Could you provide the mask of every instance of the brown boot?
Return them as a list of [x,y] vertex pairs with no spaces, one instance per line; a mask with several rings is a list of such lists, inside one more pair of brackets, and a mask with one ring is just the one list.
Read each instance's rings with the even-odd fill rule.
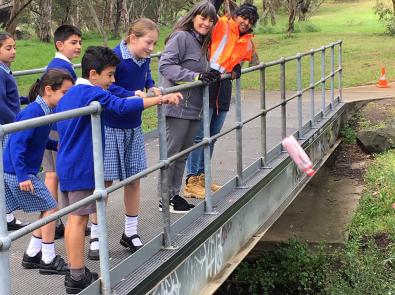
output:
[[[199,180],[200,184],[204,189],[205,187],[205,176],[203,173],[199,175]],[[211,186],[211,191],[214,192],[218,191],[222,186],[218,185],[219,184],[212,183]]]
[[190,176],[187,180],[187,184],[186,184],[184,189],[184,193],[183,193],[185,197],[193,198],[204,199],[205,197],[205,191],[204,187],[201,186],[199,180],[199,176]]

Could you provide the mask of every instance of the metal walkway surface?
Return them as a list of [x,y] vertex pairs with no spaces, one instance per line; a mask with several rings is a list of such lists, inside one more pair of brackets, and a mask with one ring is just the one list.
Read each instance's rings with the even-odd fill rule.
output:
[[[12,294],[65,294],[63,283],[64,276],[45,276],[39,275],[37,270],[24,270],[21,265],[21,259],[31,236],[26,236],[12,243],[10,254],[12,285]],[[142,179],[142,185],[141,212],[139,216],[140,224],[140,233],[144,242],[149,242],[160,234],[162,230],[162,218],[158,209],[157,172]],[[110,247],[110,258],[111,268],[115,268],[119,263],[129,257],[130,253],[119,244],[119,240],[123,231],[124,224],[123,205],[123,190],[119,190],[109,196],[107,213],[109,222],[108,228]],[[213,180],[218,183],[225,184],[234,178],[236,168],[235,139],[235,134],[231,133],[219,139],[216,145],[212,161],[212,170]],[[126,294],[134,287],[147,278],[161,260],[165,261],[177,254],[177,250],[164,250],[159,256],[145,262],[134,272],[124,279],[124,284],[120,283],[113,290],[115,294]],[[259,119],[248,124],[248,128],[243,128],[243,168],[246,168],[256,162],[260,157],[260,143],[259,136],[260,130]],[[227,210],[229,201],[221,201],[217,206],[218,215],[214,215],[209,219],[196,218],[196,213],[192,212],[186,216],[175,214],[171,216],[173,225],[180,217],[196,219],[195,223],[184,231],[189,234],[191,239],[195,236],[213,220]],[[281,141],[280,120],[280,110],[278,109],[268,114],[267,127],[268,143],[268,151]],[[246,91],[242,91],[242,109],[243,119],[252,116],[260,108],[258,96]],[[146,148],[149,165],[155,164],[158,160],[158,138],[154,135],[149,135],[146,140]],[[296,101],[290,101],[287,106],[287,134],[291,134],[296,130],[297,122]],[[234,202],[250,190],[245,189],[233,190],[228,187],[223,190]],[[226,120],[224,128],[234,124],[235,118],[233,104]],[[248,181],[248,185],[251,189],[261,179],[262,175],[252,176]],[[63,240],[57,240],[56,245],[57,252],[65,257]],[[36,216],[16,212],[16,216],[23,220],[34,220]],[[87,266],[91,269],[99,272],[99,263],[87,260]],[[179,248],[188,241],[183,241],[182,236],[177,236],[174,241]],[[279,102],[280,97],[269,97],[267,101],[268,106]],[[163,278],[169,268],[162,268],[161,273],[156,274],[156,279]],[[186,257],[184,253],[172,262],[179,263]],[[146,292],[153,286],[140,286],[142,294]],[[188,199],[196,204],[200,203],[203,211],[203,203],[195,199]],[[191,247],[197,248],[200,241],[196,241]],[[308,99],[303,102],[304,107],[308,109]],[[88,248],[89,237],[86,237],[86,253]],[[304,113],[304,123],[309,117]],[[270,169],[261,171],[266,174]],[[175,267],[171,264],[170,269]]]

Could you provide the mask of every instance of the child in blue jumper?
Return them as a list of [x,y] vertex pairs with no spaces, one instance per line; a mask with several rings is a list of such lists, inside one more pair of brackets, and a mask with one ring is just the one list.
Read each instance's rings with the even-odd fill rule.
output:
[[[14,122],[16,117],[20,110],[20,102],[21,104],[16,82],[10,69],[11,63],[15,60],[16,52],[16,45],[14,40],[10,34],[6,32],[0,32],[0,124],[6,124]],[[29,223],[23,223],[15,218],[12,212],[9,212],[6,217],[8,230],[17,230],[27,225]],[[3,148],[4,148],[6,137],[4,137],[1,143]]]
[[[144,90],[150,91],[158,95],[160,94],[159,88],[154,87],[155,83],[151,77],[150,64],[150,56],[158,39],[159,31],[156,25],[151,19],[141,18],[131,24],[127,36],[114,50],[121,62],[117,65],[115,73],[115,83],[108,88],[111,93],[120,97],[136,96],[146,97]],[[142,120],[142,109],[134,112],[132,117],[128,116],[119,117],[108,111],[104,111],[105,136],[106,144],[104,154],[104,176],[107,188],[115,180],[123,180],[146,169],[147,165],[144,143],[144,138],[141,126]],[[123,245],[134,252],[144,245],[137,233],[140,193],[140,180],[138,179],[125,186],[124,191],[125,217],[124,235],[129,239],[129,243]],[[99,249],[97,226],[97,222],[93,221],[91,228],[91,240],[88,258],[94,260],[99,259],[98,249]]]
[[[37,175],[40,169],[45,148],[57,150],[57,142],[49,139],[50,125],[46,125],[35,128],[19,131],[10,135],[4,151],[4,176],[7,213],[18,209],[28,212],[41,212],[39,219],[45,217],[56,211],[57,204],[43,182]],[[51,114],[59,100],[72,85],[74,81],[67,72],[59,70],[50,70],[39,80],[33,85],[29,95],[30,100],[34,101],[17,115],[16,121],[26,120]],[[23,257],[22,266],[28,269],[39,269],[40,274],[65,274],[68,270],[66,263],[59,255],[55,255],[54,237],[55,233],[55,222],[51,222],[34,231],[28,247]]]
[[[129,117],[131,121],[136,111],[142,111],[144,108],[163,103],[177,103],[181,97],[180,93],[142,99],[138,97],[131,99],[121,99],[106,91],[114,81],[115,66],[119,64],[119,60],[112,50],[106,47],[92,46],[87,49],[82,59],[82,78],[77,79],[76,85],[62,98],[57,107],[57,112],[65,111],[87,106],[93,101],[98,101],[106,110],[114,115],[122,117]],[[93,152],[90,115],[58,122],[57,127],[60,138],[57,160],[57,167],[61,167],[57,172],[63,197],[63,204],[67,205],[72,204],[92,194],[95,188],[94,177]],[[70,213],[67,220],[65,235],[65,242],[70,271],[65,278],[66,292],[70,294],[78,293],[98,278],[98,274],[90,272],[85,266],[83,257],[84,249],[84,241],[85,229],[89,215],[96,212],[95,203],[91,203]],[[129,243],[127,237],[123,237],[124,243]]]
[[[62,25],[57,28],[54,33],[54,44],[56,49],[55,58],[51,60],[46,69],[54,69],[52,68],[62,69],[68,71],[75,81],[77,77],[71,62],[72,59],[79,57],[81,50],[81,32],[77,27],[65,24],[67,25]],[[58,179],[56,173],[56,151],[46,150],[44,156],[42,165],[45,172],[45,184],[57,202],[58,200]],[[56,239],[63,237],[64,233],[64,226],[60,218],[56,227],[55,238]],[[56,130],[52,130],[49,137],[52,139],[58,140],[58,134]]]
[[82,42],[81,39],[82,35],[80,30],[76,27],[71,25],[62,25],[56,29],[54,33],[54,41],[56,50],[55,57],[48,65],[46,69],[57,68],[64,69],[68,71],[75,81],[78,78],[73,68],[71,60],[80,56],[81,50],[81,46]]

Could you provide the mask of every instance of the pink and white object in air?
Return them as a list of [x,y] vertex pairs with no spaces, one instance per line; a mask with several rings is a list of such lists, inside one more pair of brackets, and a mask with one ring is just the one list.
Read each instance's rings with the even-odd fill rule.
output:
[[313,165],[310,159],[301,146],[292,135],[283,139],[282,144],[284,148],[288,153],[299,169],[311,177],[315,174],[315,170],[312,169]]

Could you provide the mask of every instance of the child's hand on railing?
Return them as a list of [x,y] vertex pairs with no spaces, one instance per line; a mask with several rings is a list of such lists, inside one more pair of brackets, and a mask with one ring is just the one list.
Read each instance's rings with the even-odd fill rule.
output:
[[146,98],[147,96],[148,95],[144,92],[140,90],[136,90],[135,92],[135,96],[139,96],[141,98]]
[[31,181],[32,180],[27,180],[25,181],[24,181],[20,183],[19,182],[19,186],[22,191],[26,191],[29,192],[34,193],[34,187]]
[[178,105],[180,100],[184,99],[183,98],[182,94],[178,92],[176,93],[172,93],[165,95],[162,96],[162,103],[167,104],[173,104]]
[[147,93],[152,93],[156,96],[157,96],[161,95],[161,91],[160,88],[154,87],[152,87],[148,89]]

